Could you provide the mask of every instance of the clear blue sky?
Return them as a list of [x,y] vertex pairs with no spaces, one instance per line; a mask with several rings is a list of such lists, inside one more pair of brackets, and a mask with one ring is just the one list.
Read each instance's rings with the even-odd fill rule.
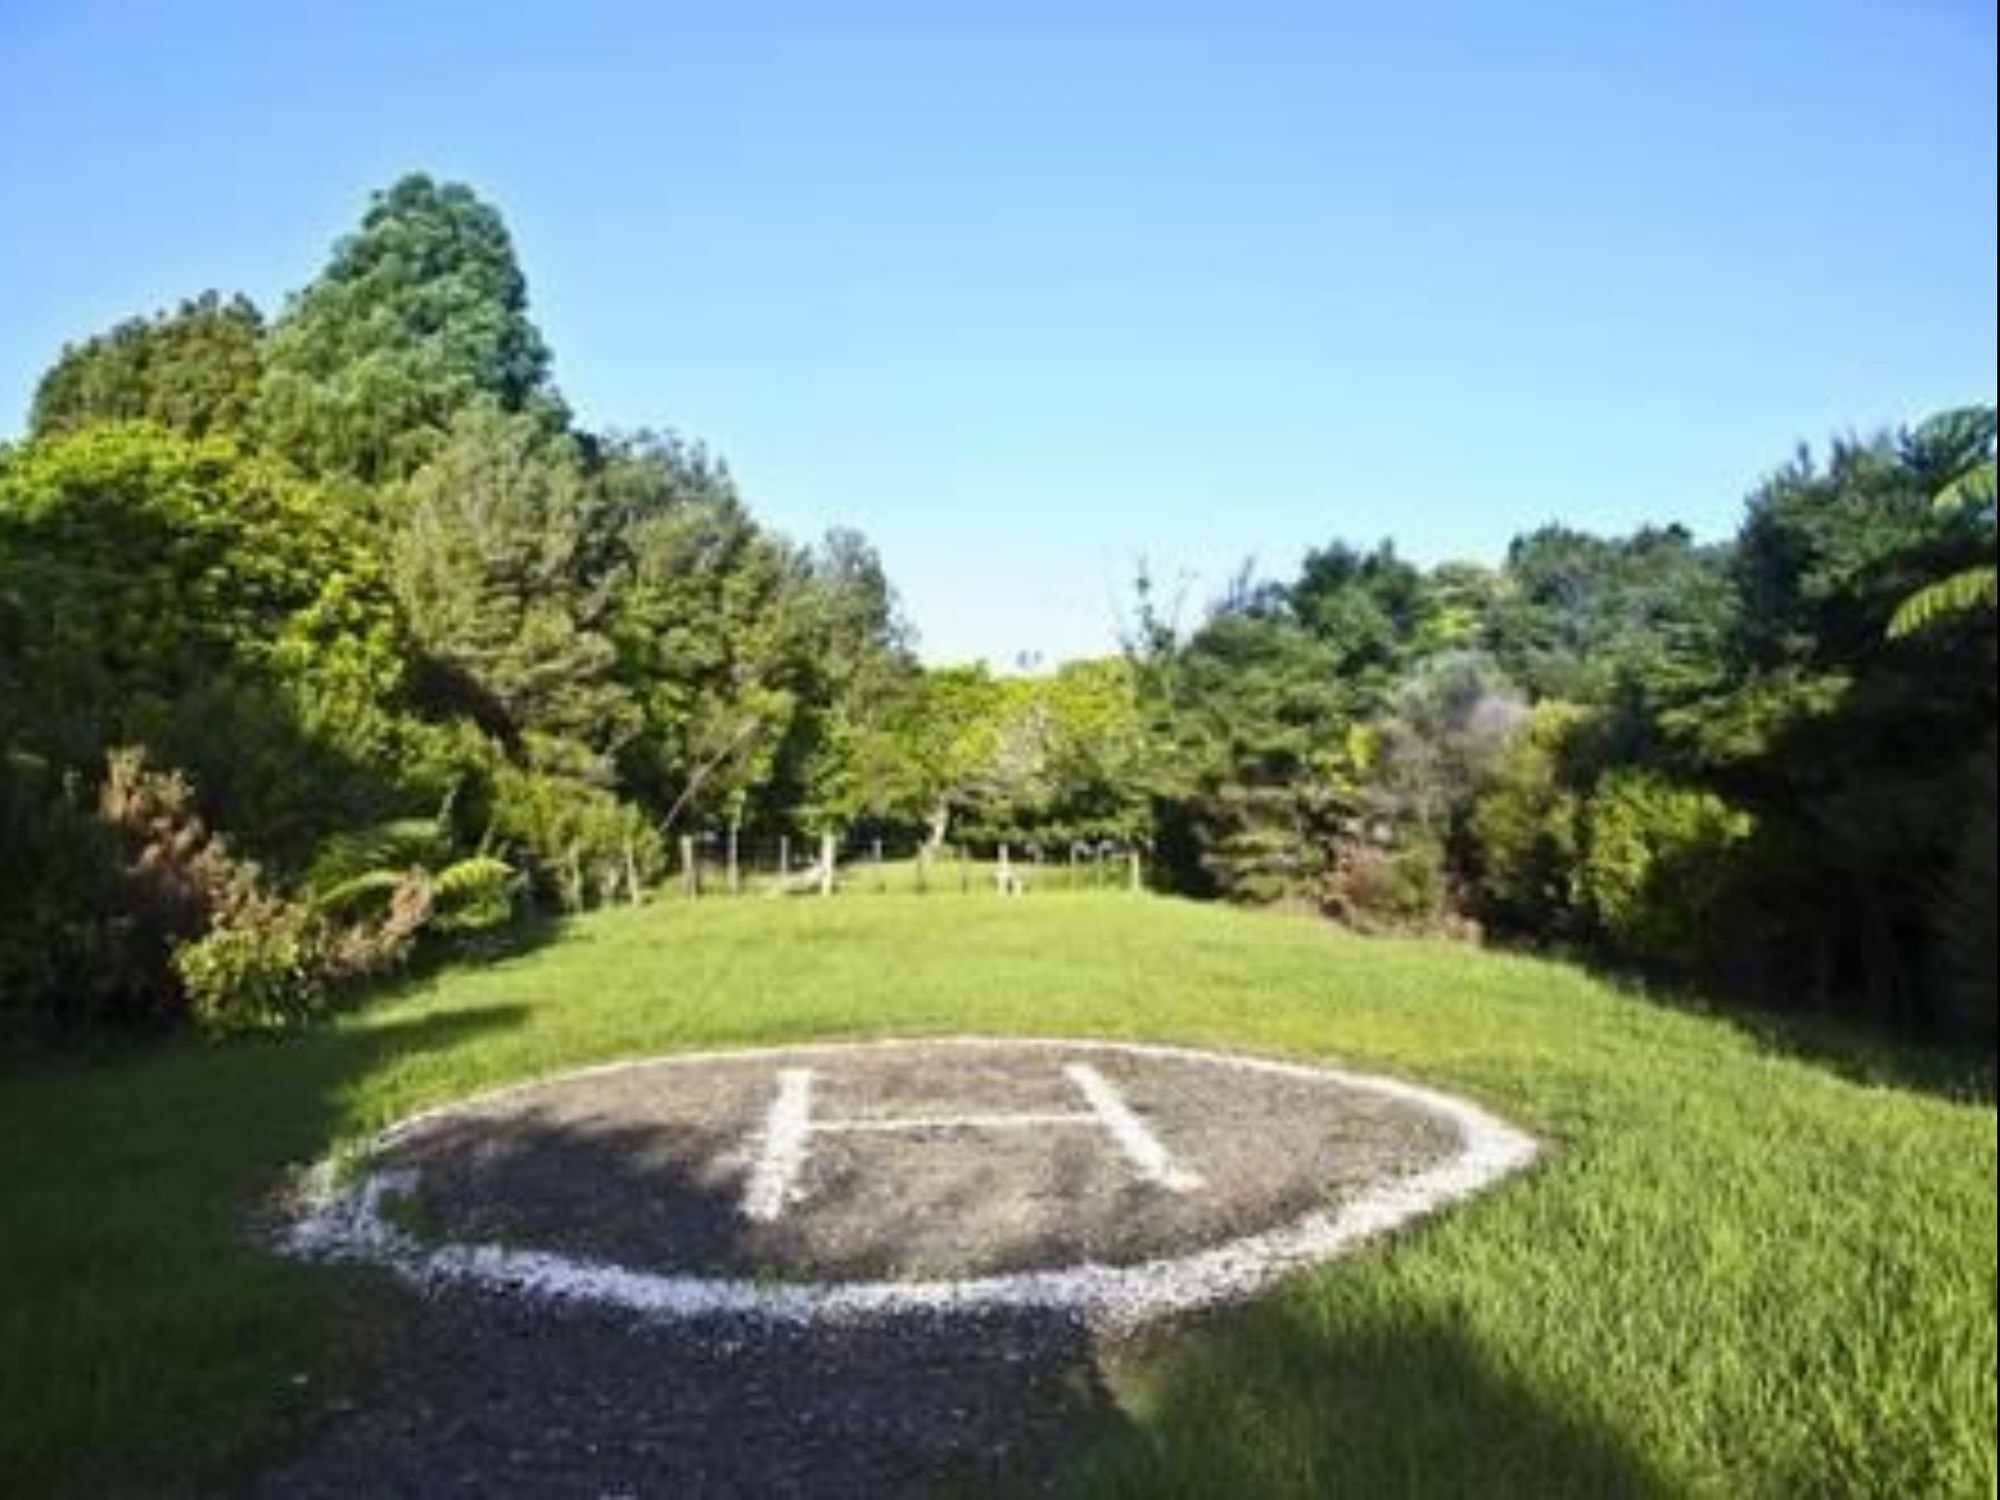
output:
[[567,396],[593,425],[669,425],[722,451],[760,515],[797,536],[855,524],[877,541],[932,657],[1103,650],[1137,558],[1212,591],[1245,555],[1282,572],[1312,543],[1391,536],[1415,558],[1496,557],[1511,533],[1553,519],[1602,529],[1677,518],[1712,536],[1732,528],[1744,489],[1802,440],[1995,394],[1995,19],[1986,0],[1466,5],[963,3],[864,4],[184,3],[0,0],[0,432],[18,432],[35,378],[64,341],[208,286],[247,291],[269,309],[312,276],[373,189],[411,167],[470,182],[506,214]]

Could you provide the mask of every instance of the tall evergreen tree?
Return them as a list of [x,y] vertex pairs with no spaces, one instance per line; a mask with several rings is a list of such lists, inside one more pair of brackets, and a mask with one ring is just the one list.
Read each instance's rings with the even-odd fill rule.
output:
[[550,426],[561,426],[567,415],[550,381],[550,353],[528,315],[526,283],[500,215],[463,186],[411,174],[374,198],[358,231],[341,242],[320,279],[294,297],[272,330],[260,401],[260,418],[267,439],[309,471],[370,483],[409,475],[437,451],[456,414],[483,400],[508,413],[531,412]]

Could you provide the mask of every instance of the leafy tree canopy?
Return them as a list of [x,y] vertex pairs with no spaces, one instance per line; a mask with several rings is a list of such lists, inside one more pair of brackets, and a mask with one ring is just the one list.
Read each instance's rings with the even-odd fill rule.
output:
[[413,173],[374,198],[358,231],[341,242],[320,278],[292,299],[272,330],[259,412],[268,440],[311,472],[370,482],[409,475],[436,451],[456,414],[482,399],[509,413],[533,412],[554,427],[567,417],[550,381],[550,353],[528,315],[526,283],[500,215],[466,188]]
[[38,384],[29,420],[31,435],[47,436],[101,422],[149,421],[191,437],[247,431],[262,376],[264,323],[256,307],[241,295],[225,299],[213,290],[181,304],[175,311],[125,321],[109,332],[68,347]]

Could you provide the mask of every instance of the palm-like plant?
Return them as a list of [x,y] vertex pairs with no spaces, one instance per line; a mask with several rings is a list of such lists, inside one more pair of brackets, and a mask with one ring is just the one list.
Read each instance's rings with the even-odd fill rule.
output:
[[305,881],[313,906],[329,918],[368,922],[410,938],[420,927],[439,932],[474,932],[503,924],[511,917],[516,871],[504,861],[483,852],[456,859],[442,820],[406,819],[341,833],[326,841]]
[[[1926,630],[1939,621],[1981,610],[1993,610],[2000,595],[2000,582],[1993,562],[1961,570],[1917,590],[1901,601],[1887,629],[1890,639],[1899,639]],[[1994,505],[1996,492],[1995,462],[1989,460],[1960,474],[1935,495],[1933,505],[1942,510],[1976,510]]]

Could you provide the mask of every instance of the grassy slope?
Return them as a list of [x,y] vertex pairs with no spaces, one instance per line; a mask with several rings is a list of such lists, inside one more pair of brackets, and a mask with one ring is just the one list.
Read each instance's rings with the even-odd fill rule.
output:
[[339,1328],[394,1303],[365,1276],[282,1265],[245,1245],[243,1218],[281,1170],[421,1105],[498,1080],[618,1055],[827,1035],[975,1031],[1159,1038],[1350,1061],[1460,1088],[1542,1134],[1556,1149],[1536,1174],[1377,1251],[1299,1279],[1251,1309],[1215,1315],[1156,1349],[1107,1361],[1120,1412],[1078,1468],[1090,1488],[1207,1494],[1270,1490],[1992,1493],[1995,1480],[1995,1115],[1992,1108],[1857,1084],[1759,1049],[1729,1024],[1651,1007],[1560,966],[1437,945],[1360,940],[1305,922],[1105,894],[1009,902],[936,896],[664,906],[587,918],[546,949],[416,984],[407,995],[286,1043],[170,1050],[114,1064],[0,1078],[0,1469],[26,1489],[147,1484],[237,1471],[338,1373]]

